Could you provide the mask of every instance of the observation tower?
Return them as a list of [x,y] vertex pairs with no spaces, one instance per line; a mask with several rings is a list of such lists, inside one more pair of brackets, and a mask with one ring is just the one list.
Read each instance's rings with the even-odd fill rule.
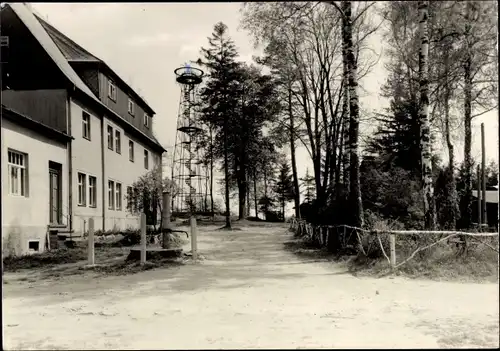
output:
[[187,64],[183,67],[177,68],[174,72],[181,89],[181,93],[178,117],[172,169],[172,178],[178,188],[172,199],[172,215],[180,217],[189,217],[198,213],[207,211],[207,193],[206,189],[207,175],[203,168],[203,162],[200,157],[199,148],[199,139],[203,131],[197,115],[198,108],[197,101],[197,87],[202,81],[204,73],[201,69],[195,68]]

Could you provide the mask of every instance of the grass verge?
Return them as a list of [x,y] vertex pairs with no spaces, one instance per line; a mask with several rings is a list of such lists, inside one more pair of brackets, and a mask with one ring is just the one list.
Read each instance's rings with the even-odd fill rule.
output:
[[[305,259],[317,259],[339,263],[346,267],[353,275],[360,276],[385,277],[392,274],[412,278],[438,280],[486,283],[487,282],[498,282],[498,254],[489,247],[479,245],[472,248],[466,253],[458,256],[453,246],[444,244],[424,255],[417,255],[392,273],[387,259],[383,257],[371,258],[365,256],[361,253],[349,256],[340,254],[332,254],[324,248],[317,248],[304,239],[294,239],[285,243],[285,249]],[[398,264],[408,256],[404,251],[400,251],[401,256],[397,260]]]
[[143,266],[136,261],[126,261],[129,251],[126,247],[118,247],[105,245],[95,248],[95,259],[96,265],[92,267],[87,266],[87,247],[78,247],[71,249],[66,248],[48,251],[42,253],[15,257],[8,257],[3,260],[3,268],[5,272],[16,272],[24,270],[29,272],[29,277],[20,278],[21,281],[26,280],[35,281],[39,279],[58,278],[65,276],[78,275],[83,274],[87,271],[92,271],[98,274],[98,276],[107,275],[121,275],[132,274],[147,270],[163,267],[175,267],[183,264],[184,258],[154,259],[149,261]]

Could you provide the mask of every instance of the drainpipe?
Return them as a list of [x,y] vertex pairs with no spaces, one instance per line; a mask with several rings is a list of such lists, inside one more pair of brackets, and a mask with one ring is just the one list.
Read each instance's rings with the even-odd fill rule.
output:
[[101,156],[102,178],[102,229],[103,233],[106,229],[105,228],[105,193],[106,195],[105,188],[105,183],[106,185],[105,176],[105,147],[104,138],[105,134],[104,127],[104,115],[102,115],[101,118]]

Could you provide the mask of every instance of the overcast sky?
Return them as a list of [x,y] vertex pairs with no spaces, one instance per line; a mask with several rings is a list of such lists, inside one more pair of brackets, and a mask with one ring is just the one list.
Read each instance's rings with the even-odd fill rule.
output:
[[[239,50],[241,60],[251,61],[252,55],[259,53],[253,47],[250,36],[242,30],[238,30],[239,24],[241,3],[45,3],[32,3],[33,9],[55,27],[93,54],[103,60],[137,91],[140,95],[144,97],[156,112],[153,128],[159,140],[172,156],[180,94],[180,89],[176,83],[173,70],[185,63],[198,58],[200,47],[207,46],[207,37],[211,35],[215,23],[222,21],[228,26],[229,34],[235,42]],[[480,123],[484,121],[486,131],[487,159],[498,160],[498,111],[493,111],[475,119],[473,127],[473,157],[477,158],[480,154]],[[367,91],[361,98],[363,111],[370,112],[384,108],[387,103],[378,97],[378,92],[386,77],[381,60],[379,65],[361,82]],[[307,167],[313,168],[304,148],[298,150],[299,174],[303,176]],[[382,50],[380,37],[376,35],[372,39],[372,46],[378,51]],[[457,157],[460,162],[463,158],[463,146],[457,142]]]

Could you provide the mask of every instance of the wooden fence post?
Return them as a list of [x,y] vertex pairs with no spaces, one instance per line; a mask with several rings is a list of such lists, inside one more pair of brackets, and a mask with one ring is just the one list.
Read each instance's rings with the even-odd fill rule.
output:
[[95,264],[94,245],[94,219],[90,217],[89,221],[88,230],[88,265],[92,266]]
[[141,246],[140,259],[140,264],[143,265],[146,263],[146,215],[145,213],[141,213],[140,221],[141,233],[141,237],[140,242]]
[[191,235],[191,243],[192,257],[193,261],[197,261],[197,229],[196,218],[192,215],[190,219]]
[[389,234],[390,240],[390,261],[391,269],[394,269],[396,265],[396,249],[395,245],[396,241],[396,235],[394,234]]
[[168,242],[171,229],[171,222],[170,224],[171,216],[171,202],[172,202],[170,193],[166,191],[167,192],[163,192],[162,201],[162,226],[161,230],[162,234],[162,248],[167,249],[169,244]]

